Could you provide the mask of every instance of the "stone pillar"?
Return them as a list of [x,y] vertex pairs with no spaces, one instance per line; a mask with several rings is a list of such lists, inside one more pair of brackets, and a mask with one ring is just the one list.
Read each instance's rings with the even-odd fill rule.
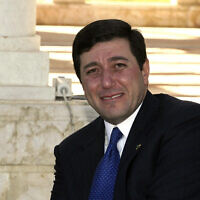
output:
[[49,60],[48,53],[40,51],[40,37],[36,34],[35,30],[36,18],[36,0],[0,0],[0,100],[50,100],[54,99],[54,88],[48,87]]

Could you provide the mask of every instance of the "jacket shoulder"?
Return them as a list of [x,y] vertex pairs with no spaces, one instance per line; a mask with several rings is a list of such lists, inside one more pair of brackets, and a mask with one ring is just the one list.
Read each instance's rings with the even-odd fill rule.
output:
[[162,117],[170,124],[178,123],[182,123],[193,119],[200,119],[200,104],[193,102],[189,101],[185,101],[165,94],[157,94],[153,96],[158,99],[160,103],[160,116],[164,116]]
[[97,128],[99,128],[99,129],[103,127],[103,120],[100,116],[93,121],[88,124],[82,128],[73,133],[62,141],[58,146],[57,144],[56,148],[59,148],[59,151],[62,152],[62,151],[72,153],[71,151],[76,150],[82,146],[86,143],[92,138],[93,138],[94,133]]
[[189,111],[191,110],[195,112],[193,113],[197,113],[200,109],[200,104],[191,101],[187,101],[176,98],[166,94],[155,94],[157,95],[153,95],[158,99],[159,99],[160,103],[162,108],[167,109],[168,109],[168,112],[175,112],[179,110],[180,111]]

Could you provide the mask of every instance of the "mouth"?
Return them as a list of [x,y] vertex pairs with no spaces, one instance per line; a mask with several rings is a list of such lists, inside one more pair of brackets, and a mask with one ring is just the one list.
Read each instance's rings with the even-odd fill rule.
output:
[[104,96],[100,98],[103,100],[114,100],[121,97],[122,96],[124,95],[121,93],[120,94],[116,94],[108,96]]

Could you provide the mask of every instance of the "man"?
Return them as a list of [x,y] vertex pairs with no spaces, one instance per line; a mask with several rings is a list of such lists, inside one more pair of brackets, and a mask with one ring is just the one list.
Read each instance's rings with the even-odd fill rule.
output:
[[[108,199],[121,200],[200,200],[200,105],[195,103],[182,101],[170,96],[163,94],[152,95],[148,90],[149,64],[147,57],[144,39],[140,32],[131,28],[126,22],[119,20],[101,20],[89,24],[78,33],[73,44],[73,58],[75,70],[81,82],[87,99],[90,105],[99,113],[100,117],[67,138],[55,148],[56,163],[55,168],[55,179],[51,199],[56,200],[104,200]],[[113,144],[112,138],[116,131],[120,135]]]

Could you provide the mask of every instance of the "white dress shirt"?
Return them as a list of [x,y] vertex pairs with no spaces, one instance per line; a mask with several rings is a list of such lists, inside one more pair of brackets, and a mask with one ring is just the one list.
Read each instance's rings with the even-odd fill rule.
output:
[[108,146],[110,140],[111,134],[112,131],[114,127],[118,127],[120,131],[121,131],[123,135],[121,139],[118,141],[117,146],[120,156],[121,157],[125,144],[129,134],[130,130],[135,119],[139,111],[142,104],[140,104],[140,105],[132,115],[130,116],[125,120],[119,124],[118,125],[114,125],[104,120],[105,126],[105,141],[104,152],[105,152]]

